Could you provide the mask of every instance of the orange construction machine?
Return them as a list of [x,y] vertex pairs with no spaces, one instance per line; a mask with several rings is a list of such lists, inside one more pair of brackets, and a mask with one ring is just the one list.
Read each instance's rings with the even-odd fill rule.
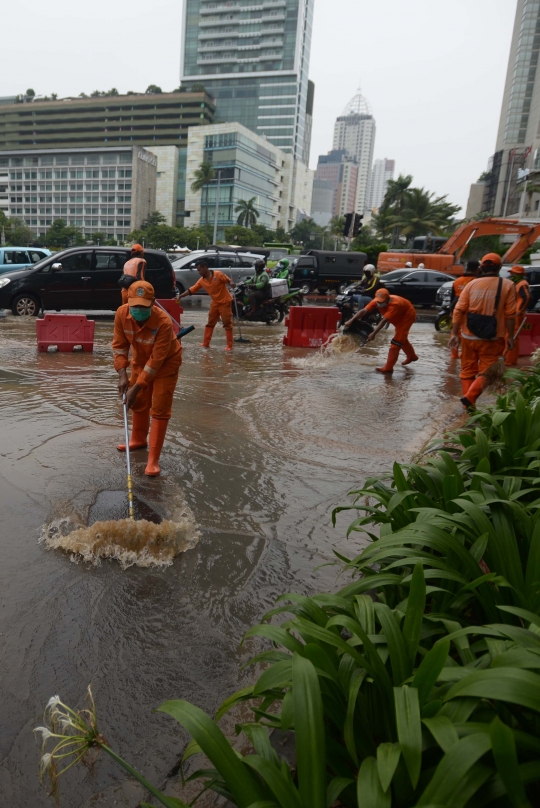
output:
[[412,251],[383,252],[378,257],[377,270],[383,273],[396,269],[405,267],[406,263],[411,262],[413,269],[422,263],[426,269],[436,270],[456,275],[462,275],[465,267],[459,262],[469,243],[474,238],[487,235],[518,235],[517,239],[509,248],[503,257],[503,263],[516,264],[527,250],[540,238],[540,224],[533,225],[525,224],[513,219],[493,218],[462,224],[447,240],[440,237],[425,236],[414,239]]

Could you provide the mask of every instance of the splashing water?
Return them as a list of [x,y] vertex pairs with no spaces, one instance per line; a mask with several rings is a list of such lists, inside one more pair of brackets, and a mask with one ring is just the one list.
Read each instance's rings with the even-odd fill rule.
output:
[[330,336],[326,343],[322,346],[317,353],[311,356],[291,358],[291,364],[300,368],[319,368],[330,367],[340,360],[347,359],[364,344],[362,339],[358,334],[344,333],[339,331]]
[[[85,525],[80,516],[72,512],[67,515],[58,516],[43,527],[40,539],[45,545],[47,549],[54,550],[60,549],[70,554],[73,560],[99,564],[101,558],[110,558],[118,561],[123,570],[134,565],[141,567],[163,567],[170,566],[177,555],[195,547],[200,537],[193,515],[188,507],[184,505],[175,511],[171,518],[165,519],[158,524],[144,519],[136,520],[124,519],[99,521],[89,526]],[[64,504],[62,510],[68,509]]]

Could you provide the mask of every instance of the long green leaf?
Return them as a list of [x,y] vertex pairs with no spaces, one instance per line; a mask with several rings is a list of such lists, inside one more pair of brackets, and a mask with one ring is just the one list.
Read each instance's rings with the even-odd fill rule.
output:
[[260,755],[249,755],[244,758],[246,764],[259,774],[273,794],[281,808],[303,808],[303,803],[290,775],[286,776],[282,769],[269,761]]
[[357,785],[357,794],[358,808],[391,808],[391,792],[383,790],[379,777],[376,758],[369,757],[363,760],[358,776]]
[[407,608],[403,628],[403,636],[408,656],[409,663],[408,676],[412,672],[420,639],[423,619],[426,601],[426,587],[423,566],[419,561],[414,568],[409,593]]
[[418,692],[416,688],[405,686],[394,688],[394,693],[398,739],[413,788],[416,788],[420,774],[422,751],[422,735]]
[[282,645],[290,651],[293,652],[301,653],[302,649],[302,644],[288,632],[284,629],[280,627],[271,625],[259,625],[252,628],[245,634],[245,638],[256,636],[267,638],[278,644]]
[[528,799],[520,776],[514,734],[497,716],[493,721],[490,728],[490,735],[493,754],[499,774],[505,786],[508,797],[514,808],[532,808]]
[[436,717],[423,719],[423,722],[427,727],[439,745],[445,753],[449,752],[459,741],[459,737],[454,725],[447,716],[434,716]]
[[265,798],[265,794],[253,776],[238,757],[217,725],[200,709],[184,700],[167,701],[158,708],[159,711],[169,714],[185,727],[198,743],[203,751],[217,769],[236,800],[239,808],[246,808],[254,802]]
[[381,624],[389,652],[393,676],[395,685],[400,685],[409,676],[409,665],[406,645],[398,623],[393,613],[386,604],[376,603],[375,610],[378,618]]
[[366,671],[355,670],[351,678],[347,702],[347,712],[344,727],[344,739],[347,750],[357,766],[358,764],[358,756],[356,748],[354,730],[354,720],[357,697],[363,681],[366,675]]
[[401,751],[400,745],[396,743],[382,743],[377,748],[377,767],[379,776],[383,791],[387,792],[399,762]]
[[442,640],[437,643],[434,646],[423,659],[412,681],[412,686],[418,689],[418,695],[420,706],[424,705],[437,681],[442,670],[447,660],[450,648],[450,642],[447,640]]
[[448,701],[456,697],[471,696],[510,702],[540,712],[540,676],[527,670],[507,668],[492,669],[476,672],[456,683],[444,697],[444,701]]
[[326,761],[323,707],[319,682],[315,668],[309,660],[295,654],[293,658],[293,668],[292,672],[296,751],[299,790],[303,805],[312,808],[326,808]]
[[452,794],[459,789],[463,779],[476,762],[490,749],[491,741],[486,733],[471,735],[460,740],[443,758],[438,765],[432,778],[419,799],[417,805],[421,807],[433,805],[452,806]]
[[327,808],[330,808],[336,801],[344,789],[355,782],[352,779],[343,777],[336,777],[328,784],[326,803]]

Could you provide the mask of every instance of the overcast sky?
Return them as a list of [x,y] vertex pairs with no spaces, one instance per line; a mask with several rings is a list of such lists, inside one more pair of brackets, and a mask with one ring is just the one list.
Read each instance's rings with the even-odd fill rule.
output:
[[[318,155],[331,149],[334,120],[360,85],[371,105],[378,124],[374,156],[395,158],[397,172],[413,174],[414,182],[465,207],[470,183],[485,169],[488,158],[493,153],[517,0],[316,0],[310,74],[316,85],[311,166],[315,167]],[[86,3],[79,0],[22,0],[10,6],[8,25],[3,39],[0,96],[18,94],[31,87],[39,94],[76,95],[96,89],[143,90],[152,82],[169,91],[178,86],[182,0],[115,0],[94,0]]]

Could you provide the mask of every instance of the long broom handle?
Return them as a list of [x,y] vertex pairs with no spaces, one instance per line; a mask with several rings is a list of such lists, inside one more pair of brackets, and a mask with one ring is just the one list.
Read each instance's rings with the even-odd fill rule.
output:
[[133,490],[132,485],[132,481],[130,457],[129,438],[128,424],[127,407],[126,395],[124,392],[123,399],[123,411],[125,436],[126,454],[127,476],[128,507],[129,517],[132,521],[134,519]]
[[243,339],[241,329],[240,321],[236,296],[235,296],[233,292],[233,298],[235,305],[236,315],[238,326],[240,339]]

